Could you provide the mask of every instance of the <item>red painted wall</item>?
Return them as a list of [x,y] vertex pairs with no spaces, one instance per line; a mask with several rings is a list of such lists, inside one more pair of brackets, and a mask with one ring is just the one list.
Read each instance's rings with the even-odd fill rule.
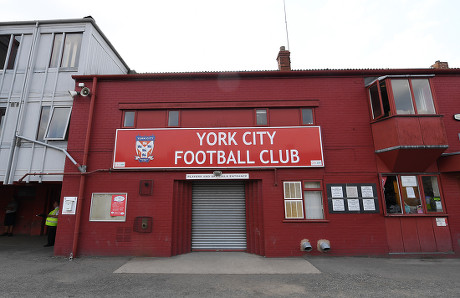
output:
[[[155,110],[140,110],[137,116],[137,128],[167,127],[167,109],[181,110],[180,127],[255,127],[254,108],[269,108],[269,126],[289,126],[300,125],[300,107],[313,107],[317,126],[321,126],[325,167],[312,169],[244,170],[231,172],[249,173],[252,185],[251,193],[258,191],[262,208],[256,217],[248,218],[251,231],[262,226],[263,237],[256,238],[249,234],[248,250],[270,257],[303,255],[299,248],[301,239],[308,238],[314,246],[319,238],[331,240],[331,255],[382,255],[389,252],[378,174],[387,170],[375,154],[371,128],[367,95],[362,75],[340,76],[271,77],[255,76],[238,77],[236,73],[233,78],[220,79],[195,77],[186,78],[129,80],[127,76],[115,80],[99,79],[97,85],[95,111],[91,133],[88,170],[109,169],[112,163],[115,131],[122,123],[122,107],[133,109],[139,103],[162,108]],[[118,171],[89,174],[83,196],[77,204],[82,204],[81,225],[77,253],[85,255],[133,255],[166,256],[187,252],[178,239],[188,235],[177,229],[188,226],[186,222],[175,222],[178,213],[174,190],[178,187],[177,181],[185,181],[185,173],[209,173],[209,171]],[[318,222],[296,222],[284,220],[283,181],[310,180],[322,180],[326,220]],[[377,184],[380,214],[327,214],[326,186],[332,183],[372,183]],[[88,222],[92,192],[128,192],[127,221],[122,223],[100,222]],[[82,158],[90,98],[76,97],[72,113],[68,150],[79,162]],[[455,202],[458,192],[458,177],[445,175],[441,177],[445,201],[448,211],[454,249],[459,255],[460,223],[456,218],[460,216],[460,206]],[[434,77],[434,84],[436,88],[439,111],[449,113],[455,103],[448,90],[456,94],[460,93],[460,84],[449,84],[459,79]],[[55,254],[67,255],[71,252],[75,215],[60,215]],[[151,216],[153,220],[153,233],[138,233],[133,231],[134,218],[138,216]],[[61,196],[77,196],[80,181],[78,176],[65,176]],[[451,137],[458,132],[457,124],[447,120],[450,116],[445,116],[445,123],[449,144],[454,143],[448,150],[460,150],[457,137]],[[139,196],[139,180],[153,180],[153,193],[149,196]],[[67,162],[65,171],[76,172],[75,166]],[[91,90],[91,81],[81,78]],[[428,170],[438,171],[434,163]],[[319,254],[316,249],[310,254]]]

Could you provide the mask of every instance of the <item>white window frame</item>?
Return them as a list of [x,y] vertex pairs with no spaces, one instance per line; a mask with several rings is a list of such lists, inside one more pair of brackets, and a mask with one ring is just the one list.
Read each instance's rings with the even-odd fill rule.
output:
[[[66,135],[69,127],[69,122],[71,115],[72,107],[68,106],[53,106],[48,120],[47,128],[46,128],[44,140],[65,140]],[[65,122],[65,127],[63,131],[62,136],[58,137],[48,137],[48,136],[55,112],[55,110],[60,108],[65,108],[69,109],[69,110],[66,121]]]
[[[90,212],[89,221],[96,222],[126,222],[127,204],[128,197],[127,193],[119,193],[115,192],[113,193],[92,193],[91,200]],[[122,216],[110,216],[110,210],[112,198],[113,195],[124,195],[126,199],[125,202],[125,214]],[[100,208],[101,210],[96,211],[95,208]],[[102,211],[104,214],[100,214]]]
[[[283,192],[285,215],[285,219],[304,219],[305,216],[304,211],[304,207],[302,183],[301,181],[284,181],[283,184]],[[297,217],[291,216],[289,217],[287,212],[286,203],[293,204],[291,203],[296,203],[301,205],[301,216],[295,216]],[[286,186],[293,184],[296,189],[298,186],[299,190],[299,196],[292,197],[286,197]]]
[[[51,52],[50,61],[48,65],[49,68],[55,68],[73,70],[79,69],[78,68],[80,61],[81,52],[83,40],[83,32],[77,32],[71,32],[55,33],[53,37],[52,48]],[[65,52],[68,54],[68,48],[66,48],[66,43],[67,35],[71,35],[74,34],[81,34],[80,42],[76,50],[75,61],[75,66],[62,66]],[[62,36],[61,44],[59,45],[59,49],[55,48],[56,36]],[[57,58],[56,65],[52,65],[53,55],[55,52],[55,50],[58,50],[56,58]]]

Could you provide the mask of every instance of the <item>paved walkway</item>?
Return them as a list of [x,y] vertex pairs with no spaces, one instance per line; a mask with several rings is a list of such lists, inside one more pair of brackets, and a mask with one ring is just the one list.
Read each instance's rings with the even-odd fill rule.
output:
[[113,273],[158,273],[169,274],[311,274],[322,273],[304,258],[266,258],[256,255],[239,252],[195,252],[168,258],[135,258],[129,261]]

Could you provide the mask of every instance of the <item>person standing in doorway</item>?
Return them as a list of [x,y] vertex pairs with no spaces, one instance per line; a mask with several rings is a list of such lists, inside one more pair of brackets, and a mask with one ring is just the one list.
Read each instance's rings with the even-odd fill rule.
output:
[[58,221],[59,209],[59,205],[58,201],[54,201],[53,204],[53,208],[54,208],[51,212],[50,211],[46,219],[45,225],[47,226],[48,234],[48,243],[43,246],[45,247],[54,246],[57,227]]
[[4,236],[9,236],[9,237],[13,236],[13,230],[15,222],[16,214],[18,208],[18,204],[14,198],[7,206],[6,208],[4,224],[5,228],[5,232],[1,235]]

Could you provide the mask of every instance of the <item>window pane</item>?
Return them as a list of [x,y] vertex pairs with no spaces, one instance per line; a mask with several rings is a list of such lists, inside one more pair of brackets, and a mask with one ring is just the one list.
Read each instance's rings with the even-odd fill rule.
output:
[[66,34],[63,52],[62,58],[61,67],[78,67],[81,40],[82,38],[82,34],[80,33],[74,33],[70,34]]
[[415,176],[401,176],[401,180],[402,190],[401,194],[403,199],[404,205],[404,213],[409,214],[416,214],[423,213],[418,186],[417,177]]
[[1,134],[4,123],[6,117],[5,116],[6,112],[6,108],[2,108],[4,107],[0,108],[0,134]]
[[124,114],[124,120],[123,127],[134,127],[135,112],[133,111],[125,111]]
[[1,71],[4,67],[8,51],[10,36],[11,35],[0,35],[0,69]]
[[384,182],[385,180],[384,187],[384,195],[385,199],[386,211],[389,214],[401,214],[402,212],[400,195],[397,177],[395,176],[387,176],[383,177]]
[[428,79],[414,79],[410,82],[412,82],[413,91],[415,99],[418,114],[435,114],[435,110],[431,91]]
[[179,111],[169,111],[168,122],[168,126],[179,126]]
[[302,199],[301,190],[301,183],[299,182],[285,182],[283,183],[284,189],[284,198],[287,199]]
[[305,181],[304,184],[304,188],[318,189],[321,188],[321,183],[318,181]]
[[382,114],[381,108],[380,105],[380,99],[377,85],[374,85],[369,88],[369,92],[371,103],[371,107],[373,115],[373,119],[380,117]]
[[306,191],[304,192],[305,202],[305,209],[306,219],[322,219],[324,218],[322,202],[322,192],[320,191]]
[[443,212],[443,208],[440,194],[438,184],[438,180],[436,176],[424,176],[422,177],[423,189],[424,193],[426,202],[426,207],[428,212]]
[[303,213],[303,205],[301,200],[286,200],[285,203],[285,218],[288,219],[302,219],[304,218]]
[[21,39],[21,36],[14,36],[14,38],[10,52],[10,54],[8,62],[7,69],[14,69],[15,62],[19,47]]
[[396,114],[415,114],[412,102],[412,98],[411,94],[408,80],[404,79],[404,80],[399,79],[397,80],[391,80],[396,109]]
[[380,92],[383,108],[383,116],[386,117],[390,115],[390,107],[387,90],[386,81],[382,81],[381,83],[380,81]]
[[58,107],[54,108],[48,128],[46,138],[49,139],[64,139],[67,128],[69,118],[70,114],[70,107]]
[[49,118],[50,107],[48,106],[43,106],[41,110],[41,113],[40,117],[38,130],[37,135],[37,140],[40,141],[44,141],[44,138]]
[[53,48],[51,58],[49,67],[51,68],[55,68],[58,67],[59,63],[59,56],[62,43],[63,35],[64,34],[58,34],[54,36]]
[[256,111],[256,124],[259,125],[267,125],[267,110],[263,109],[259,109],[257,110]]
[[306,125],[310,124],[314,124],[313,119],[313,113],[312,109],[302,109],[302,124]]

